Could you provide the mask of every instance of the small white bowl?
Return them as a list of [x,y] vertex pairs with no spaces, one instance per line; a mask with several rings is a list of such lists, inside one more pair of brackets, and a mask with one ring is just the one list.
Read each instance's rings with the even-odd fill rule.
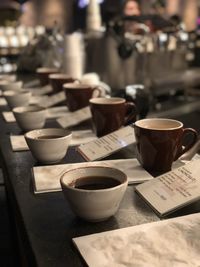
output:
[[12,108],[20,106],[26,106],[28,105],[32,94],[31,93],[31,92],[24,90],[19,90],[12,91],[14,90],[8,90],[3,93],[3,95],[5,98],[7,102],[11,109]]
[[[114,215],[118,209],[121,201],[126,190],[128,182],[127,176],[121,171],[117,169],[109,167],[99,166],[92,166],[88,167],[84,167],[70,170],[63,174],[60,181],[63,192],[71,207],[74,213],[80,217],[88,221],[94,222],[103,221]],[[110,188],[94,190],[81,189],[74,187],[77,179],[83,179],[87,177],[100,177],[100,179],[104,179],[113,178],[119,181],[119,185]]]
[[36,129],[40,129],[44,127],[46,118],[46,110],[45,108],[34,105],[29,105],[31,106],[27,106],[17,107],[13,109],[13,113],[19,126],[22,130],[26,132],[32,130]]
[[72,136],[72,135],[68,130],[57,128],[46,128],[48,129],[43,129],[35,130],[28,132],[25,134],[25,138],[28,146],[33,156],[40,162],[46,164],[52,164],[58,162],[63,159],[67,152]]
[[15,91],[16,90],[21,90],[23,85],[23,82],[22,81],[12,82],[5,80],[1,80],[0,83],[0,90],[4,91],[11,90]]

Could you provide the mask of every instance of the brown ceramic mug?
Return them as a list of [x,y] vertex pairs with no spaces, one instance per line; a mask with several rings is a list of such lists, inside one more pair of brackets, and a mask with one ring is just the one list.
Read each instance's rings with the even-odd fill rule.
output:
[[89,106],[89,101],[94,95],[98,97],[99,95],[100,97],[102,91],[100,86],[95,86],[87,84],[69,83],[68,84],[64,84],[63,87],[66,96],[66,100],[69,111],[73,111],[71,112],[78,110],[87,106]]
[[[179,121],[169,119],[153,118],[136,121],[134,128],[135,132],[137,152],[137,157],[142,166],[153,175],[158,175],[166,172],[171,170],[172,164],[177,159],[194,145],[197,140],[197,133],[194,129],[188,128],[183,128],[183,124]],[[183,147],[183,142],[186,135],[190,135],[191,140],[187,146]]]
[[52,74],[57,73],[58,71],[58,69],[54,68],[50,68],[44,67],[42,68],[37,68],[36,72],[40,81],[41,86],[45,86],[45,85],[49,84],[49,75]]
[[78,79],[75,79],[66,74],[58,73],[57,74],[53,74],[49,75],[49,79],[53,89],[54,93],[57,93],[62,91],[63,89],[63,85],[67,83],[72,83],[76,81],[78,81]]
[[92,116],[93,123],[95,132],[98,137],[103,136],[112,132],[119,129],[121,127],[125,125],[127,125],[134,122],[136,118],[136,109],[135,105],[131,102],[126,102],[125,98],[110,97],[112,98],[96,98],[90,99],[90,105]]

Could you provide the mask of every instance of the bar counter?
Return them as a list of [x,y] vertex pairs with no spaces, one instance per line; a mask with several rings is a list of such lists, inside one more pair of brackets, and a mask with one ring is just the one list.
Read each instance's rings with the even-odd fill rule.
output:
[[[116,215],[104,222],[98,223],[88,223],[78,218],[72,213],[62,192],[38,194],[36,196],[33,191],[32,172],[31,168],[38,164],[34,159],[29,151],[25,152],[12,152],[9,138],[10,134],[20,134],[21,132],[16,123],[6,123],[1,113],[0,120],[0,138],[1,160],[8,196],[10,212],[15,221],[22,262],[21,266],[35,266],[44,267],[55,266],[80,267],[86,265],[72,242],[72,238],[85,235],[146,223],[159,220],[159,219],[154,213],[134,192],[134,186],[128,186],[125,196]],[[71,147],[62,163],[74,163],[84,161],[73,146]],[[130,146],[122,150],[109,157],[108,159],[127,158],[134,157],[134,147]],[[173,214],[173,217],[200,211],[200,203],[198,202]],[[45,126],[52,126],[59,127],[53,119]],[[1,111],[6,111],[7,108],[1,106]]]

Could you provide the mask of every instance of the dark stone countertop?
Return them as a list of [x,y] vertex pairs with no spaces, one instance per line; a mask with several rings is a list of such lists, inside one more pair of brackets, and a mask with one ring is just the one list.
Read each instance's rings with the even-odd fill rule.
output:
[[[126,227],[154,221],[160,220],[149,207],[134,192],[134,186],[128,186],[125,196],[116,215],[104,222],[98,223],[88,223],[76,217],[71,211],[66,200],[61,192],[55,193],[49,193],[34,195],[33,190],[32,177],[31,168],[37,164],[29,151],[25,152],[12,152],[10,144],[9,135],[22,133],[15,123],[6,123],[1,114],[0,119],[0,143],[1,163],[3,168],[10,206],[10,209],[15,218],[24,252],[27,262],[27,266],[53,267],[58,266],[78,267],[85,266],[85,264],[77,250],[72,243],[72,238],[84,235]],[[84,161],[80,155],[76,152],[74,148],[70,148],[65,158],[61,163],[72,163]],[[134,148],[130,146],[111,156],[108,158],[127,158],[134,157]],[[199,202],[187,207],[172,215],[177,216],[188,214],[194,212],[199,212]],[[56,126],[55,121],[50,121],[46,126]],[[5,108],[1,108],[1,112]]]

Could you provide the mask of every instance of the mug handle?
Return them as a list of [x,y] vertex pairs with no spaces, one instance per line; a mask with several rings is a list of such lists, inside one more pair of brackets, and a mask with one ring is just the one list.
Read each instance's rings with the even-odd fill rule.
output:
[[132,102],[125,102],[126,114],[125,122],[125,126],[133,123],[136,121],[136,117],[137,113],[136,105]]
[[104,87],[102,86],[96,85],[98,86],[93,87],[93,91],[94,89],[93,93],[92,98],[97,97],[104,97],[106,95],[106,91]]
[[74,83],[79,84],[81,84],[81,81],[79,79],[75,78],[74,81]]
[[186,153],[186,152],[192,148],[197,141],[198,139],[198,135],[196,130],[191,128],[185,128],[184,130],[183,128],[182,140],[183,142],[184,137],[189,134],[192,136],[192,139],[190,143],[186,146],[184,148],[181,146],[176,155],[174,160],[176,160],[181,156]]

